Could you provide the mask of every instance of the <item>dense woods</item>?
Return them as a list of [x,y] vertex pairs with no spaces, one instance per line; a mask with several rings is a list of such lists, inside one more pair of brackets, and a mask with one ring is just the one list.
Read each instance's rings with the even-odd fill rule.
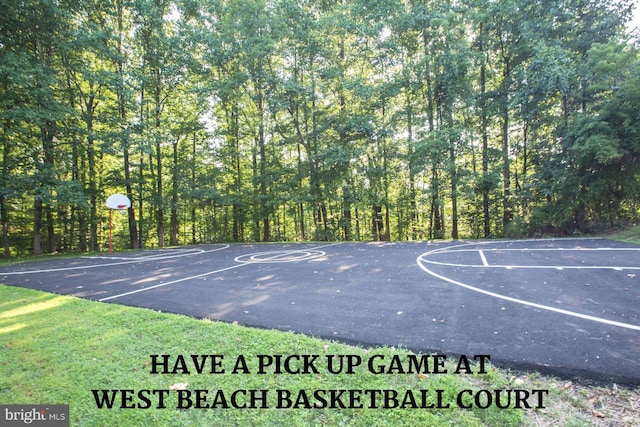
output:
[[639,220],[640,211],[640,56],[636,39],[625,31],[632,4],[623,0],[123,0],[0,0],[0,136],[1,148],[0,213],[4,254],[103,250],[108,237],[106,198],[113,193],[125,193],[133,203],[130,210],[114,215],[116,245],[135,248],[221,241],[396,240],[552,235],[593,232]]

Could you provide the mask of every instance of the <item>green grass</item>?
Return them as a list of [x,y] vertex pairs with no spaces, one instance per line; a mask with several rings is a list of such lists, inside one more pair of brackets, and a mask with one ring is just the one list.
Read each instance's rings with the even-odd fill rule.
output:
[[640,224],[639,226],[631,227],[625,229],[605,236],[610,239],[622,241],[630,243],[640,244]]
[[[316,363],[319,373],[293,374],[257,373],[257,355],[319,355],[325,362],[327,355],[357,355],[365,361],[377,354],[389,361],[394,354],[404,358],[409,352],[392,348],[365,349],[290,333],[256,329],[117,305],[107,304],[20,288],[0,286],[0,404],[69,404],[72,426],[214,426],[468,426],[515,426],[523,424],[525,409],[499,409],[493,405],[485,409],[459,409],[455,404],[455,397],[462,389],[492,389],[508,386],[510,378],[490,365],[486,374],[373,374],[363,365],[352,374],[330,374],[325,363]],[[296,395],[298,390],[350,389],[392,389],[402,393],[407,390],[443,390],[444,403],[451,403],[451,409],[276,409],[275,393],[277,389],[290,390]],[[213,404],[213,390],[223,390],[228,399],[231,391],[248,389],[269,390],[268,409],[177,409],[177,392],[171,391],[163,409],[156,408],[157,400],[150,409],[121,409],[121,400],[114,409],[98,408],[91,389],[167,390],[176,383],[187,383],[187,390],[209,389],[207,404]],[[151,374],[151,358],[153,354],[172,354],[171,370],[177,355],[221,355],[225,374]],[[230,373],[239,355],[245,356],[250,373]],[[131,403],[135,405],[142,402],[136,398]]]

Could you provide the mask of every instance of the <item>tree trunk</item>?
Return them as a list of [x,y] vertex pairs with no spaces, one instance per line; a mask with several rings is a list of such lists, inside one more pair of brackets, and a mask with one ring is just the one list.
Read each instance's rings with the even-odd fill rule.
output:
[[170,246],[178,246],[179,225],[177,210],[178,197],[179,173],[178,150],[179,140],[176,140],[173,145],[173,163],[171,209],[171,225]]
[[90,217],[89,221],[90,225],[90,233],[89,250],[94,252],[97,248],[98,236],[98,222],[97,207],[98,203],[97,199],[96,168],[95,150],[93,134],[93,111],[94,105],[93,100],[93,96],[91,96],[85,105],[86,111],[86,116],[85,121],[88,133],[87,144],[87,156],[89,172],[88,176],[89,182],[89,188],[88,190],[91,203],[90,212]]
[[482,183],[481,187],[482,197],[483,225],[483,233],[485,238],[491,237],[491,222],[489,206],[489,195],[490,189],[488,185],[488,160],[489,156],[488,149],[488,122],[486,100],[486,57],[484,51],[484,26],[480,23],[479,45],[479,49],[482,56],[480,72],[480,99],[481,121],[482,147]]
[[453,142],[450,147],[451,178],[451,190],[452,212],[452,239],[459,239],[458,226],[458,209],[457,202],[458,204],[457,187],[458,186],[457,179],[457,172],[455,162],[455,150]]
[[450,131],[449,142],[449,155],[451,182],[452,219],[452,239],[459,239],[458,228],[458,209],[457,205],[458,201],[458,183],[456,163],[455,164],[456,156],[456,137],[452,136],[453,130],[453,115],[452,106],[447,106],[448,115],[447,120]]
[[352,231],[351,233],[352,225],[351,200],[350,188],[347,184],[343,188],[343,227],[344,239],[349,242],[352,238]]
[[415,186],[416,173],[415,160],[415,155],[413,143],[413,120],[412,107],[411,109],[412,102],[409,89],[407,91],[406,100],[405,100],[407,127],[407,139],[409,147],[409,164],[408,168],[409,178],[409,194],[411,214],[410,216],[411,220],[411,240],[417,240],[417,230],[418,228],[417,223],[418,219],[417,204],[417,192]]
[[47,240],[49,253],[54,254],[57,250],[57,246],[55,232],[55,227],[53,213],[53,209],[48,204],[45,209],[46,214],[47,226]]
[[259,190],[261,195],[259,204],[262,223],[263,227],[262,239],[265,243],[271,240],[271,232],[269,216],[270,216],[270,211],[267,199],[268,199],[267,166],[264,117],[264,105],[262,92],[258,94],[258,111],[259,117],[258,140],[260,160],[260,181]]
[[0,196],[0,211],[2,232],[3,248],[3,254],[4,258],[10,258],[11,256],[9,237],[8,228],[9,228],[8,221],[7,209],[5,200],[5,196]]
[[[117,98],[118,98],[118,104],[121,126],[125,126],[127,122],[127,115],[124,78],[125,78],[124,62],[122,58],[124,57],[124,32],[123,23],[124,17],[123,0],[117,0],[118,43],[118,47],[119,59],[116,60],[116,65],[119,82]],[[128,136],[125,130],[122,129],[121,143],[123,151],[126,195],[132,203],[127,211],[128,217],[129,240],[131,249],[138,249],[139,243],[133,198],[133,191],[131,181],[129,143]]]
[[382,207],[378,205],[372,205],[372,233],[374,241],[379,241],[383,240],[383,233],[384,229],[383,228]]
[[433,239],[444,239],[444,225],[442,211],[440,205],[439,182],[439,178],[437,166],[434,164],[432,168],[432,178],[431,183],[433,187],[433,191],[431,203],[432,230],[431,233]]
[[[0,194],[0,211],[4,257],[9,259],[11,255],[9,239],[9,217],[7,209],[6,199],[4,194]],[[9,164],[10,146],[7,139],[3,137],[2,176],[2,181],[7,183],[9,179]],[[6,135],[6,129],[3,129],[3,135]]]
[[[195,190],[196,185],[196,134],[194,131],[192,139],[192,148],[191,181],[191,191]],[[191,243],[195,245],[197,241],[196,230],[196,205],[195,201],[192,195],[191,204]]]
[[33,255],[41,255],[42,253],[41,231],[42,225],[42,221],[43,207],[42,200],[36,196],[34,203],[34,219],[33,223],[34,227],[33,238]]
[[513,219],[513,208],[511,198],[511,184],[510,169],[509,146],[509,88],[511,76],[511,67],[510,58],[503,53],[504,62],[504,66],[502,88],[502,133],[503,181],[503,222],[504,232]]
[[155,105],[155,124],[156,132],[155,143],[156,151],[157,195],[157,210],[156,212],[158,247],[165,247],[165,233],[164,214],[163,205],[164,207],[162,158],[161,147],[161,139],[158,132],[159,132],[161,125],[161,113],[162,109],[161,104],[161,84],[160,69],[156,69]]
[[305,221],[304,215],[305,216],[304,204],[302,203],[299,204],[300,224],[300,236],[302,240],[306,240]]
[[505,107],[503,111],[502,131],[503,145],[502,149],[503,161],[503,226],[506,228],[511,222],[513,218],[513,210],[511,198],[511,183],[510,170],[509,147],[509,137],[508,133],[509,123],[509,114],[508,107]]
[[[54,153],[54,138],[57,132],[57,125],[55,121],[49,120],[42,129],[44,160],[44,170],[46,175],[43,180],[46,192],[51,192],[51,188],[54,184],[55,176]],[[56,242],[52,211],[50,206],[48,204],[45,210],[44,209],[47,221],[47,232],[48,236],[47,240],[49,253],[53,253],[56,252]],[[40,198],[40,221],[42,220],[43,204]]]
[[139,214],[138,223],[138,248],[144,248],[145,241],[143,231],[144,233],[144,200],[143,196],[144,170],[144,154],[142,151],[140,154],[140,162],[138,170],[138,177],[139,181],[137,198],[138,196],[138,216]]

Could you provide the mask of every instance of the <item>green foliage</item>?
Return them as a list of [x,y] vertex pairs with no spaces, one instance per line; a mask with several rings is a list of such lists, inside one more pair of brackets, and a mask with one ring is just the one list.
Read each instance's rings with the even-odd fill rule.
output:
[[216,240],[403,239],[567,233],[605,228],[638,219],[640,198],[638,155],[640,148],[640,61],[637,46],[621,35],[628,10],[619,2],[532,2],[523,0],[452,2],[433,0],[402,2],[263,0],[216,2],[196,0],[32,1],[6,6],[0,21],[0,134],[2,161],[0,204],[10,246],[15,251],[80,251],[104,248],[105,238],[99,227],[106,215],[103,199],[114,192],[127,193],[135,202],[119,235],[129,235],[127,246],[164,245],[167,236],[173,244]]

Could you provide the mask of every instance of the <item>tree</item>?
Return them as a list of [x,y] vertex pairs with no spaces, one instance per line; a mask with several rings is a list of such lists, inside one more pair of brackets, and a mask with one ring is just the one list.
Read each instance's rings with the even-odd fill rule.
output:
[[4,256],[16,253],[102,249],[105,239],[103,195],[124,191],[134,203],[128,211],[127,226],[115,233],[116,244],[138,247],[206,241],[460,238],[583,232],[619,225],[638,218],[637,121],[637,49],[621,29],[630,12],[628,2],[510,0],[506,2],[427,0],[388,1],[340,0],[313,2],[302,0],[203,1],[199,0],[82,0],[78,2],[40,0],[6,5],[0,20],[0,132],[2,173],[0,179],[0,218]]
[[[4,96],[5,104],[9,111],[3,120],[5,134],[18,123],[22,128],[17,137],[23,139],[27,146],[28,153],[33,159],[32,182],[30,186],[33,199],[33,254],[41,254],[43,249],[42,228],[46,221],[47,238],[46,251],[56,252],[56,241],[53,210],[55,203],[55,189],[58,184],[55,168],[56,146],[56,139],[58,132],[58,123],[65,115],[64,107],[55,96],[55,89],[59,81],[59,54],[63,47],[67,29],[72,26],[66,19],[66,10],[72,10],[69,4],[44,2],[5,6],[6,12],[2,18],[2,27],[4,34],[2,45]],[[5,140],[5,154],[10,155],[10,143]],[[5,204],[2,216],[7,214]],[[37,134],[40,144],[35,144]],[[15,90],[15,96],[9,95]]]

